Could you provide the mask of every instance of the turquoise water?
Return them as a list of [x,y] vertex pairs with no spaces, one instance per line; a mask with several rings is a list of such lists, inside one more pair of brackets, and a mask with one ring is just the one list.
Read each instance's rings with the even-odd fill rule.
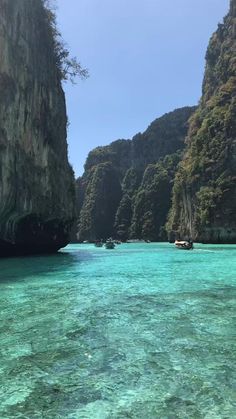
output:
[[97,249],[92,245],[71,245],[58,255],[50,256],[0,260],[0,361],[0,418],[17,418],[122,419],[126,418],[199,419],[236,418],[236,246],[221,246],[197,245],[194,251],[184,251],[176,249],[171,244],[123,244],[114,250]]

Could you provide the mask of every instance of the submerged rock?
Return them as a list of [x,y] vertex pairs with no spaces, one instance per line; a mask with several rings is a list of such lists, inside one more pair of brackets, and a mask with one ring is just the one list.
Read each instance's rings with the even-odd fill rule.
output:
[[57,65],[52,30],[47,13],[41,0],[0,0],[0,163],[0,256],[22,253],[30,253],[55,251],[68,243],[68,236],[74,216],[74,183],[73,172],[68,162],[67,154],[66,131],[67,120],[64,94],[61,85],[60,75]]

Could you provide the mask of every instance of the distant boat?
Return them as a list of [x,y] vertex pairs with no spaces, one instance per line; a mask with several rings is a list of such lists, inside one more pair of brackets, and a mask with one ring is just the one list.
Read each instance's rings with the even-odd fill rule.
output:
[[126,241],[128,242],[126,243],[143,243],[146,241],[142,239],[130,239]]
[[112,239],[108,239],[105,244],[106,249],[114,249],[115,248],[115,244],[113,240]]
[[95,243],[95,247],[99,247],[99,248],[103,247],[103,242],[101,241],[96,241]]
[[179,249],[188,250],[192,250],[193,248],[193,242],[190,240],[183,241],[177,240],[175,240],[175,247]]

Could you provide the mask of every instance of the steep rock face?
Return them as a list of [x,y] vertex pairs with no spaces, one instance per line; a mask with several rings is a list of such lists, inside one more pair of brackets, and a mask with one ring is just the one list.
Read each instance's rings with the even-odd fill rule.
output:
[[114,227],[113,227],[115,215],[121,196],[121,190],[118,176],[116,171],[110,162],[105,163],[100,163],[92,168],[89,175],[90,177],[83,204],[80,215],[80,239],[93,240],[99,238],[106,238],[114,234]]
[[167,239],[165,228],[167,217],[171,203],[171,195],[174,176],[179,162],[183,153],[177,152],[172,154],[167,155],[164,159],[160,159],[157,164],[149,164],[144,172],[141,184],[134,196],[133,203],[133,212],[130,229],[129,231],[132,238],[136,237],[154,241],[162,241]]
[[117,209],[115,220],[115,228],[116,234],[119,239],[126,240],[132,236],[131,229],[132,222],[133,218],[134,208],[134,201],[142,180],[142,175],[143,177],[142,171],[137,169],[138,168],[130,167],[125,174],[122,184],[122,198]]
[[185,107],[168,113],[153,121],[144,133],[139,133],[134,136],[132,140],[119,140],[112,142],[109,146],[98,147],[91,151],[88,156],[85,165],[85,173],[95,165],[109,161],[119,172],[122,177],[131,166],[140,171],[144,171],[148,164],[156,163],[159,159],[178,150],[183,149],[184,145],[183,140],[186,135],[187,121],[194,111],[195,107]]
[[236,243],[236,237],[236,0],[231,0],[230,11],[211,38],[206,57],[206,67],[203,85],[203,95],[199,106],[191,120],[187,143],[187,150],[175,179],[173,199],[173,204],[168,224],[168,228],[172,237],[182,237],[191,236],[195,240],[216,243]]
[[[171,176],[167,166],[166,171],[163,165],[168,165],[165,156],[174,154],[178,151],[178,162],[180,158],[180,152],[184,147],[184,140],[188,127],[188,120],[196,108],[186,107],[167,114],[153,122],[143,134],[138,134],[131,140],[118,140],[105,147],[98,147],[89,153],[85,166],[85,172],[82,178],[77,183],[77,195],[81,209],[78,227],[78,240],[93,240],[114,235],[125,241],[129,237],[141,237],[156,240],[160,237],[160,228],[165,224],[170,205],[170,193],[172,186],[173,175]],[[148,200],[145,209],[143,203],[148,196]],[[162,165],[154,166],[162,160]],[[139,227],[144,222],[144,228]],[[111,190],[113,194],[105,192]],[[154,202],[157,197],[159,203]],[[146,208],[150,204],[150,209]]]
[[53,251],[67,244],[69,231],[74,215],[74,188],[73,173],[67,158],[66,127],[67,122],[64,95],[62,90],[54,53],[52,34],[44,7],[41,0],[0,0],[0,158],[0,255],[47,251]]

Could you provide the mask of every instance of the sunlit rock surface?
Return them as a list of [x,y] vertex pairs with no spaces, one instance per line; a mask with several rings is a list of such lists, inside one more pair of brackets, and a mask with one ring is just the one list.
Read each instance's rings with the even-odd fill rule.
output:
[[230,11],[211,38],[206,55],[206,66],[203,87],[203,95],[197,110],[191,119],[185,156],[180,166],[175,179],[172,210],[169,221],[169,230],[173,232],[176,237],[187,237],[191,236],[194,240],[211,243],[236,243],[236,0],[230,0]]
[[67,121],[64,95],[56,65],[51,32],[41,0],[0,0],[0,255],[19,253],[50,251],[56,250],[67,243],[70,226],[74,216],[74,197],[73,174],[67,160],[66,126]]

